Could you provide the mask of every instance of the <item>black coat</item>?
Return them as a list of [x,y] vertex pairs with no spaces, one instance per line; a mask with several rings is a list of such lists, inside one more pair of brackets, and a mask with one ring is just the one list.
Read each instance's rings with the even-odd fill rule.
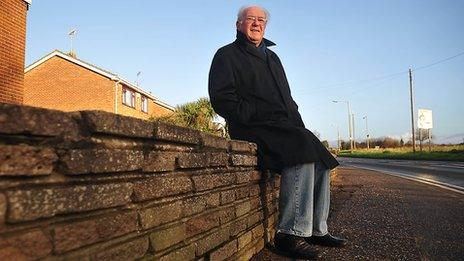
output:
[[[275,53],[266,48],[264,52],[248,41],[243,33],[237,32],[237,38],[234,42],[219,49],[213,59],[209,76],[209,93],[212,105],[215,111],[227,120],[231,138],[250,141],[258,144],[258,164],[261,169],[278,170],[298,164],[313,162],[322,162],[330,169],[334,168],[339,164],[312,132],[306,129],[298,111],[298,106],[292,98],[284,70],[279,58]],[[265,46],[271,46],[275,44],[264,38]]]

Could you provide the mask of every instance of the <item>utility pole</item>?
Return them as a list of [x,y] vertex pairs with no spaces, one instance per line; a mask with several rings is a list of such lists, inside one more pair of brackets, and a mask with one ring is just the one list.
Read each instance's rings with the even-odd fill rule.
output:
[[340,152],[341,148],[341,141],[340,136],[339,127],[338,125],[330,124],[334,127],[336,127],[337,131],[337,141],[338,149]]
[[353,151],[354,148],[352,130],[352,116],[350,102],[348,101],[343,101],[333,100],[332,102],[336,103],[340,102],[347,103],[348,113],[349,132],[350,146],[350,151]]
[[351,115],[351,109],[349,101],[347,101],[348,110],[348,114],[349,130],[350,147],[350,151],[353,151],[354,148],[353,143],[353,136]]
[[431,129],[428,129],[428,136],[429,150],[429,154],[431,151]]
[[366,137],[367,149],[369,149],[370,148],[369,143],[369,137],[368,124],[367,115],[362,118],[365,119],[366,127]]
[[355,128],[354,113],[351,114],[352,118],[351,116],[352,124],[352,136],[353,148],[356,149],[355,132]]
[[421,153],[423,149],[422,146],[422,141],[423,139],[422,134],[422,130],[424,129],[418,128],[419,142],[419,150]]
[[414,103],[413,92],[413,88],[412,71],[410,67],[409,70],[409,77],[410,93],[410,97],[411,115],[411,123],[412,135],[412,139],[413,153],[417,152],[416,151],[415,144],[415,130],[414,121],[415,123],[414,116]]

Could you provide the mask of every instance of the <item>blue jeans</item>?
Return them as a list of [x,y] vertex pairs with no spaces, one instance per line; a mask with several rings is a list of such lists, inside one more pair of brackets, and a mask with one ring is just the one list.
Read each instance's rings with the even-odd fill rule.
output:
[[277,232],[303,237],[316,236],[322,236],[328,234],[327,220],[329,212],[330,198],[330,170],[325,167],[322,163],[317,162],[315,163],[308,163],[294,166],[287,168],[282,171],[279,201],[279,219]]

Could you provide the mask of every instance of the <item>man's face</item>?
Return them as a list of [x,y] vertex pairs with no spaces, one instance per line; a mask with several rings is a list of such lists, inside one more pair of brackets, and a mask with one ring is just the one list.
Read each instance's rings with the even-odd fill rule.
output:
[[255,44],[258,47],[262,40],[263,39],[266,26],[267,17],[265,12],[261,8],[257,7],[251,7],[246,9],[243,16],[240,21],[237,21],[236,26],[237,26],[237,30],[245,34],[248,40]]

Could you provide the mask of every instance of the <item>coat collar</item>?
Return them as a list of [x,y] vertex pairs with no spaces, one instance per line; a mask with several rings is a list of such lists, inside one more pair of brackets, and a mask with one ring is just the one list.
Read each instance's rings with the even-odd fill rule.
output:
[[[265,54],[262,53],[254,44],[250,42],[242,32],[238,31],[237,30],[236,41],[239,45],[243,47],[250,53],[264,60],[265,61],[266,59]],[[275,43],[265,38],[263,38],[263,42],[262,43],[267,47],[265,48],[276,45]]]

